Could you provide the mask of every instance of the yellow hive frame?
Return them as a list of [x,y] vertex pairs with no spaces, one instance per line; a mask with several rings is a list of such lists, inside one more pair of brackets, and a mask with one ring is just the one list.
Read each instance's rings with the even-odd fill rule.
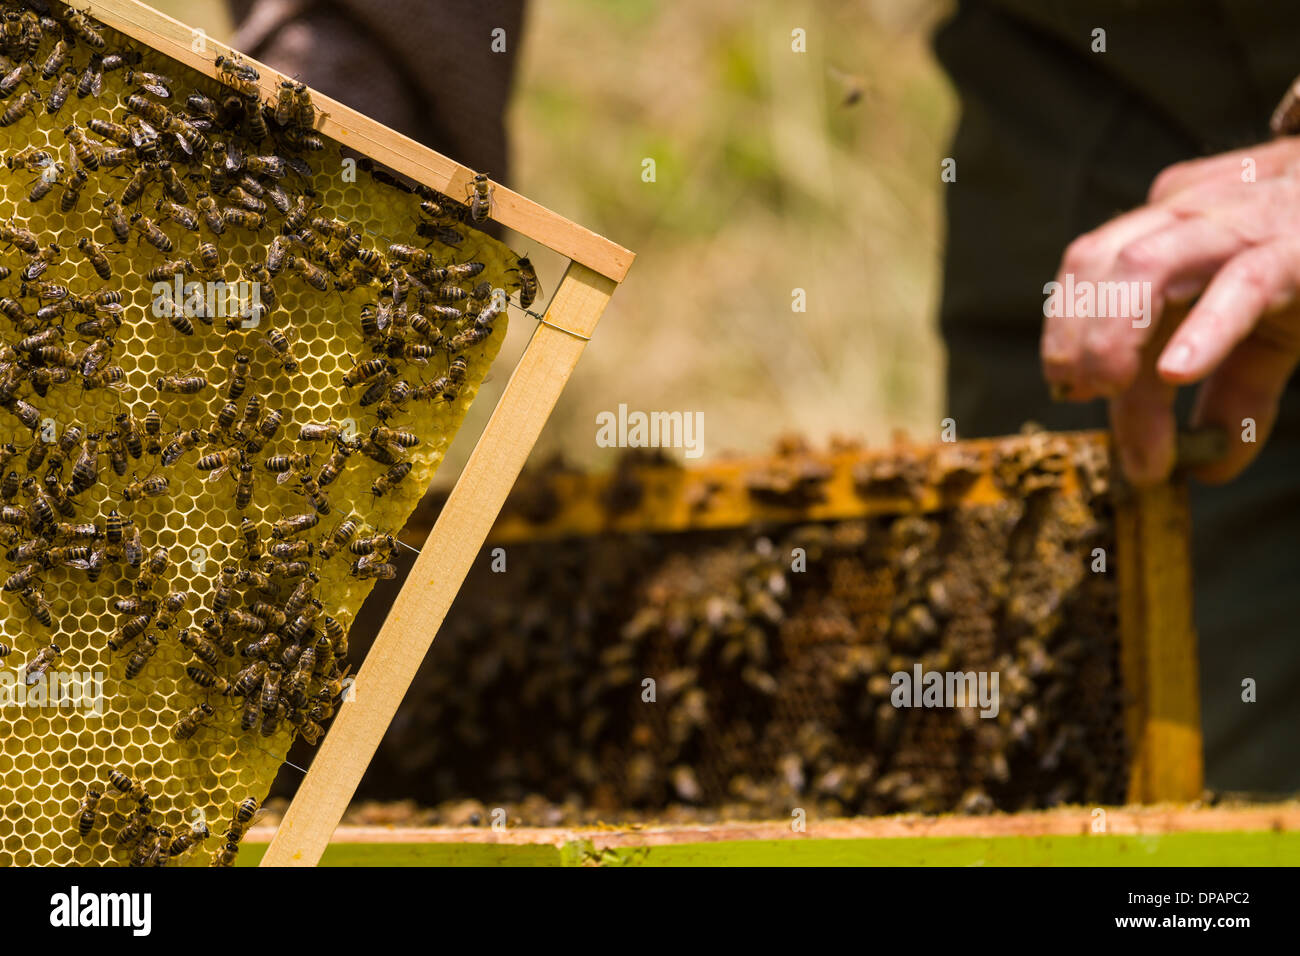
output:
[[[874,461],[896,457],[897,450],[851,449],[822,453],[802,451],[788,458],[730,459],[688,468],[652,463],[615,476],[566,473],[540,476],[554,493],[559,506],[543,521],[534,521],[507,505],[487,539],[493,545],[605,534],[666,533],[733,528],[754,524],[844,520],[990,503],[1008,495],[986,472],[959,494],[947,495],[928,483],[919,488],[918,499],[865,492],[857,487],[857,470]],[[1133,804],[1192,801],[1203,795],[1203,753],[1190,551],[1190,518],[1185,484],[1174,482],[1139,491],[1117,484],[1114,494],[1117,551],[1113,558],[1119,593],[1120,665],[1125,694],[1125,732],[1132,754],[1126,800]],[[812,464],[825,479],[819,484],[820,499],[804,505],[759,501],[748,491],[747,476]],[[613,516],[603,505],[614,485],[631,480],[641,489],[639,503]],[[1078,446],[1094,445],[1100,454],[1111,455],[1110,439],[1103,431],[1053,434]],[[956,446],[987,461],[993,449],[1008,439],[977,439]],[[1212,453],[1190,435],[1178,457],[1187,466]],[[1072,469],[1064,474],[1065,489],[1077,488],[1080,477]],[[409,530],[418,531],[421,516],[418,510]],[[916,447],[920,456],[933,448]]]
[[[355,694],[343,704],[261,865],[316,865],[560,394],[614,292],[632,264],[635,254],[494,182],[491,216],[495,221],[569,258],[569,265],[450,496],[417,559],[353,685]],[[476,172],[314,91],[318,132],[452,198],[466,195]],[[172,59],[217,79],[214,57],[234,50],[136,0],[66,0],[67,4]],[[284,75],[245,56],[260,72],[263,97],[273,98]]]

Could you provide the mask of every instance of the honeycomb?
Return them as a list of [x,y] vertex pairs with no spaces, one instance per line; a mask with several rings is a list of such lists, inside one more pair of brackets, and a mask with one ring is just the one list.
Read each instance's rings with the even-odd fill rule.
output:
[[[64,127],[128,121],[127,98],[137,94],[180,113],[194,90],[221,104],[233,90],[89,20],[106,44],[99,50],[59,4],[42,20],[22,5],[6,1],[0,35],[5,74],[29,58],[36,66],[0,102],[3,112],[31,90],[41,93],[35,108],[0,130],[0,154],[12,160],[29,147],[45,150],[62,166],[27,169],[19,161],[1,169],[0,222],[5,224],[0,294],[18,304],[2,320],[5,368],[23,367],[0,414],[0,441],[13,443],[0,473],[26,478],[29,454],[44,443],[48,459],[29,474],[56,498],[74,486],[76,461],[86,452],[98,462],[98,480],[73,497],[63,522],[96,524],[93,536],[75,540],[47,523],[40,527],[52,547],[83,545],[109,554],[98,577],[66,557],[31,559],[21,550],[36,534],[38,499],[29,486],[4,489],[5,505],[26,509],[27,518],[5,526],[6,577],[21,571],[32,585],[0,594],[6,669],[20,685],[52,642],[63,652],[46,674],[102,673],[101,707],[91,709],[8,702],[0,710],[0,865],[121,865],[158,839],[163,849],[142,860],[168,862],[163,827],[175,838],[204,824],[210,835],[171,863],[207,863],[223,846],[236,804],[262,801],[299,728],[279,700],[248,731],[241,731],[242,699],[198,686],[185,671],[199,662],[178,634],[203,634],[202,620],[212,616],[237,654],[219,654],[215,672],[228,680],[257,657],[244,657],[257,635],[236,630],[219,614],[222,568],[257,569],[240,526],[245,517],[258,529],[263,553],[272,545],[275,520],[315,512],[299,479],[280,483],[263,462],[273,455],[313,454],[307,474],[315,475],[339,443],[300,441],[304,423],[333,423],[353,449],[387,413],[384,425],[418,435],[419,445],[380,452],[412,464],[406,478],[378,497],[371,484],[389,468],[354,449],[337,480],[322,489],[330,508],[315,527],[284,540],[309,542],[320,612],[300,643],[281,625],[285,681],[304,646],[322,647],[308,685],[323,722],[340,694],[346,630],[375,581],[351,574],[352,552],[322,558],[319,547],[350,514],[360,522],[357,537],[398,532],[425,490],[505,334],[505,314],[488,325],[491,334],[457,353],[467,364],[463,388],[412,401],[361,404],[369,383],[347,388],[343,376],[378,352],[362,328],[363,307],[397,306],[399,281],[380,280],[382,265],[349,288],[315,289],[288,267],[269,281],[277,302],[256,326],[195,318],[191,335],[154,313],[149,271],[169,259],[198,259],[198,243],[215,241],[228,283],[254,274],[286,217],[270,202],[262,229],[227,224],[223,235],[190,231],[155,209],[166,188],[155,171],[140,198],[124,210],[154,218],[175,248],[165,255],[133,230],[126,244],[117,241],[102,212],[103,197],[120,197],[144,159],[92,171],[72,209],[60,209],[79,166]],[[383,255],[392,242],[427,249],[437,264],[483,262],[478,277],[448,280],[470,296],[464,315],[484,305],[484,289],[518,290],[518,258],[467,223],[462,203],[438,196],[461,239],[443,232],[434,242],[419,235],[422,198],[364,162],[354,172],[335,142],[299,152],[271,115],[269,135],[257,142],[236,111],[206,138],[248,155],[281,155],[307,161],[310,177],[290,170],[281,182],[292,195],[315,192],[314,216],[340,219],[361,236],[361,248]],[[30,231],[42,248],[58,245],[39,281],[66,286],[68,302],[108,290],[121,292],[121,321],[102,366],[123,369],[116,387],[86,387],[78,370],[40,392],[28,370],[58,363],[56,354],[16,349],[25,335],[63,326],[52,341],[82,356],[99,334],[79,334],[76,324],[114,312],[39,314],[39,289],[22,278],[30,260],[15,229]],[[250,357],[239,416],[260,396],[260,425],[277,411],[283,422],[270,440],[242,445],[254,481],[251,504],[236,508],[237,467],[224,474],[196,467],[203,455],[240,448],[237,427],[213,431],[242,351]],[[147,634],[157,638],[156,651],[136,677],[125,674],[145,636],[116,653],[108,645],[130,617],[113,603],[135,593],[155,600],[177,590],[189,595],[169,629],[155,609]],[[151,407],[161,416],[161,437],[144,445],[167,447],[176,436],[198,428],[200,441],[171,465],[149,449],[116,474],[108,440],[124,412],[144,423]],[[40,71],[61,36],[68,42],[68,83],[115,53],[140,60],[102,74],[102,90],[82,98],[74,88],[55,116],[46,111],[60,73],[46,81]],[[154,583],[104,544],[112,510],[138,529],[145,556],[164,548],[170,560]],[[213,183],[215,149],[186,151],[179,138],[163,132],[161,153],[181,173],[192,197]],[[382,355],[412,387],[438,382],[451,368],[446,341],[425,357]],[[273,575],[261,598],[281,608],[305,576]],[[168,376],[205,376],[209,384],[196,394],[161,393],[159,379]],[[76,244],[93,238],[107,254],[112,278],[102,280]],[[188,740],[172,736],[178,719],[203,703],[213,709]],[[162,476],[169,482],[164,495],[127,501],[126,487]],[[90,789],[102,792],[88,834],[78,833],[79,808]],[[142,807],[145,839],[114,846]],[[238,582],[227,609],[248,609],[258,593]],[[28,193],[51,168],[59,174],[48,195],[33,203]],[[53,625],[46,628],[29,604],[43,590]],[[435,324],[447,340],[473,323],[446,321]],[[171,98],[140,87],[159,85],[144,73],[164,75]],[[346,629],[319,644],[327,615]],[[271,329],[284,334],[297,366],[278,350]],[[115,772],[130,778],[129,793],[109,786]],[[65,436],[72,436],[62,465],[51,465]],[[309,263],[315,254],[292,244],[290,253]],[[90,435],[99,434],[98,451],[84,452]],[[87,131],[97,150],[114,145]],[[271,186],[274,173],[253,180]]]
[[[1124,801],[1130,756],[1124,734],[1116,575],[1092,570],[1095,547],[1117,559],[1108,463],[1095,443],[1041,433],[1002,440],[982,460],[962,444],[939,446],[948,460],[969,459],[972,474],[995,481],[1005,494],[950,501],[929,512],[908,507],[907,481],[929,474],[933,449],[883,452],[863,469],[864,494],[890,506],[872,517],[657,534],[612,534],[510,543],[507,574],[494,573],[488,552],[476,563],[357,795],[373,799],[414,798],[433,808],[436,823],[465,824],[499,806],[522,825],[788,818],[796,807],[820,818],[891,813],[1015,811],[1071,803]],[[920,664],[925,671],[998,672],[999,713],[985,720],[966,708],[894,708],[890,676]],[[536,507],[548,494],[547,475],[531,474],[505,505],[544,524],[563,500]],[[810,474],[779,456],[755,468],[749,484],[770,495],[773,474]],[[619,469],[606,504],[612,514],[636,491],[638,468]],[[655,701],[643,699],[645,679],[655,679]],[[806,568],[794,568],[795,548],[806,554]]]

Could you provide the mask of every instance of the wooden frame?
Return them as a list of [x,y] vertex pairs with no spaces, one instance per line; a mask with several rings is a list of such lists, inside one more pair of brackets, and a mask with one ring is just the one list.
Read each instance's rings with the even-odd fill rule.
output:
[[[608,476],[564,472],[536,477],[555,498],[555,506],[542,517],[526,515],[508,502],[487,539],[493,545],[612,533],[664,533],[732,528],[763,522],[843,521],[876,515],[930,512],[959,505],[990,504],[1008,495],[986,472],[962,490],[946,494],[929,482],[918,487],[916,497],[897,497],[859,488],[858,476],[865,465],[896,452],[852,449],[825,453],[803,452],[769,458],[725,460],[689,468],[653,463]],[[1203,757],[1190,552],[1190,518],[1185,486],[1180,481],[1137,492],[1117,480],[1114,487],[1116,555],[1110,556],[1118,578],[1121,649],[1120,669],[1125,691],[1125,731],[1131,754],[1127,801],[1136,804],[1196,800],[1203,792]],[[753,478],[784,474],[816,476],[816,499],[803,502],[772,501],[752,492]],[[1214,454],[1193,436],[1180,436],[1179,463],[1192,464]],[[1109,438],[1103,431],[1059,435],[1095,446],[1099,454],[1110,455]],[[1003,439],[965,441],[962,446],[985,456]],[[638,499],[618,510],[603,504],[612,498],[626,498],[631,485],[638,489]],[[1078,486],[1079,477],[1072,469],[1062,476],[1067,491]],[[421,526],[418,511],[410,530]]]
[[[351,698],[343,704],[261,865],[315,865],[326,846],[454,598],[612,294],[631,266],[635,254],[494,182],[491,218],[572,260],[528,344],[480,438],[358,674]],[[315,91],[318,132],[452,198],[466,196],[475,172]],[[136,0],[64,0],[70,6],[174,60],[220,81],[213,60],[232,49]],[[263,98],[273,98],[284,75],[248,57],[242,58],[259,70]]]

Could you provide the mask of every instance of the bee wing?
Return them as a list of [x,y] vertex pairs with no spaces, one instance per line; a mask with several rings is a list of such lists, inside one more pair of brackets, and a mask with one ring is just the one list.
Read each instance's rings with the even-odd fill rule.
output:
[[217,481],[230,470],[230,465],[224,465],[209,473],[207,477],[203,480],[207,482]]

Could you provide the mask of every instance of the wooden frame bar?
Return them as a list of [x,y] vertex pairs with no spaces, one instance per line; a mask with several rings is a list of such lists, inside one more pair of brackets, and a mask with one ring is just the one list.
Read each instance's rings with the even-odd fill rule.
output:
[[[318,861],[511,488],[618,283],[626,276],[635,254],[494,182],[490,218],[570,259],[569,266],[479,440],[355,680],[351,698],[342,705],[262,865],[313,865]],[[336,101],[312,91],[320,133],[456,200],[468,196],[474,171],[374,121]],[[64,0],[70,6],[170,58],[221,82],[214,58],[237,51],[136,0]],[[284,76],[272,68],[239,55],[259,71],[263,99],[273,99]]]

